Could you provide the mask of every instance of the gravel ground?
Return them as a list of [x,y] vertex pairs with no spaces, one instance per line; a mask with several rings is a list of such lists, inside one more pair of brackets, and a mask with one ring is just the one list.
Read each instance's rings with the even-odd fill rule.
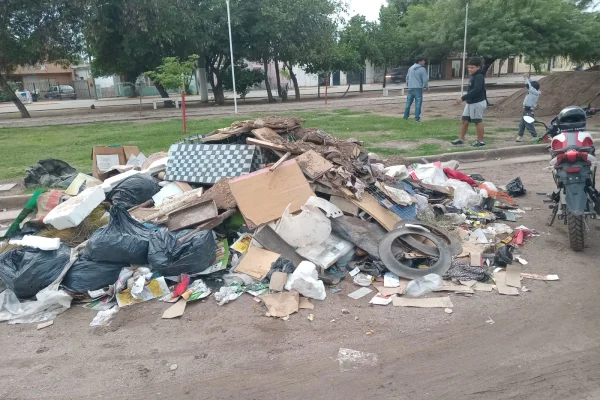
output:
[[[94,312],[76,307],[59,316],[51,327],[38,331],[33,326],[0,324],[0,347],[3,353],[0,380],[0,399],[80,399],[115,398],[141,399],[168,398],[183,399],[353,399],[366,398],[397,399],[600,399],[600,349],[598,345],[599,320],[597,311],[599,271],[598,223],[591,221],[589,247],[582,253],[574,253],[568,249],[565,227],[559,223],[552,227],[544,226],[548,212],[537,193],[552,190],[551,176],[543,170],[547,162],[514,165],[508,160],[506,164],[481,168],[478,173],[501,185],[520,174],[529,193],[519,204],[535,208],[517,223],[537,229],[543,236],[532,239],[521,251],[529,263],[524,272],[559,274],[560,282],[522,281],[531,290],[515,297],[479,292],[471,298],[450,295],[455,307],[450,316],[441,309],[417,309],[368,305],[370,296],[355,301],[346,296],[358,287],[344,281],[341,293],[329,294],[324,302],[315,301],[314,322],[308,320],[309,309],[292,315],[287,322],[264,317],[265,311],[247,295],[219,308],[213,300],[190,305],[180,320],[160,320],[167,303],[150,302],[121,310],[110,327],[89,328]],[[378,360],[358,365],[337,362],[337,358],[340,347],[376,354]]]

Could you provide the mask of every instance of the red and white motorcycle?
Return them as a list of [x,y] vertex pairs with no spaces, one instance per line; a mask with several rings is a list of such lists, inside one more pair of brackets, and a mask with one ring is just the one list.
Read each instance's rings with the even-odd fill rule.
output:
[[600,91],[585,108],[573,106],[565,108],[551,122],[549,126],[529,116],[523,116],[526,123],[542,123],[546,128],[546,132],[539,140],[546,141],[551,138],[550,152],[552,157],[551,164],[554,168],[553,175],[557,190],[550,195],[551,209],[551,215],[547,225],[552,225],[557,217],[567,225],[570,248],[575,251],[583,251],[585,244],[585,234],[588,229],[588,220],[595,219],[600,212],[600,194],[596,188],[596,177],[597,163],[592,135],[586,131],[586,119],[594,115],[598,111],[590,105],[600,94]]

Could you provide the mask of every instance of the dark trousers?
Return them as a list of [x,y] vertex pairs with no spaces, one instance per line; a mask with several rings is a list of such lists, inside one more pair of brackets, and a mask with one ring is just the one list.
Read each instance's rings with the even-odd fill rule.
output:
[[[527,129],[530,133],[533,138],[537,137],[537,132],[536,134],[535,126],[532,124],[527,123],[522,117],[520,121],[518,135],[523,137],[525,129]],[[529,116],[534,117],[533,113],[530,107],[524,107],[522,116]]]

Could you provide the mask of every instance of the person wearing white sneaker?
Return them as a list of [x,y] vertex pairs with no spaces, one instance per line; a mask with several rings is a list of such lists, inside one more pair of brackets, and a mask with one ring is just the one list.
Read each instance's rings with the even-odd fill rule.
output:
[[[540,94],[541,94],[539,82],[530,80],[528,75],[524,75],[526,88],[528,92],[523,102],[523,112],[522,117],[526,116],[534,117],[533,111],[537,106]],[[537,134],[534,125],[528,123],[522,118],[521,118],[519,126],[518,136],[515,142],[522,142],[525,129],[529,131],[532,137],[532,141],[537,140]]]
[[482,64],[480,58],[470,58],[468,64],[468,70],[471,77],[468,92],[464,95],[455,101],[460,105],[464,100],[466,103],[461,119],[460,138],[450,142],[454,145],[463,145],[470,123],[474,123],[476,127],[477,137],[477,141],[473,143],[472,147],[480,147],[485,146],[484,135],[483,114],[487,106],[487,99],[485,87],[485,78],[481,68]]

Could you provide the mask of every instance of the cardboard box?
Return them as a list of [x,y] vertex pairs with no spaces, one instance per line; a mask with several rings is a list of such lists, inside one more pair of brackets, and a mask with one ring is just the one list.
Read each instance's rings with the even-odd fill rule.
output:
[[93,177],[104,181],[108,176],[107,172],[115,165],[125,165],[131,156],[138,156],[140,152],[137,146],[94,146],[92,150]]

